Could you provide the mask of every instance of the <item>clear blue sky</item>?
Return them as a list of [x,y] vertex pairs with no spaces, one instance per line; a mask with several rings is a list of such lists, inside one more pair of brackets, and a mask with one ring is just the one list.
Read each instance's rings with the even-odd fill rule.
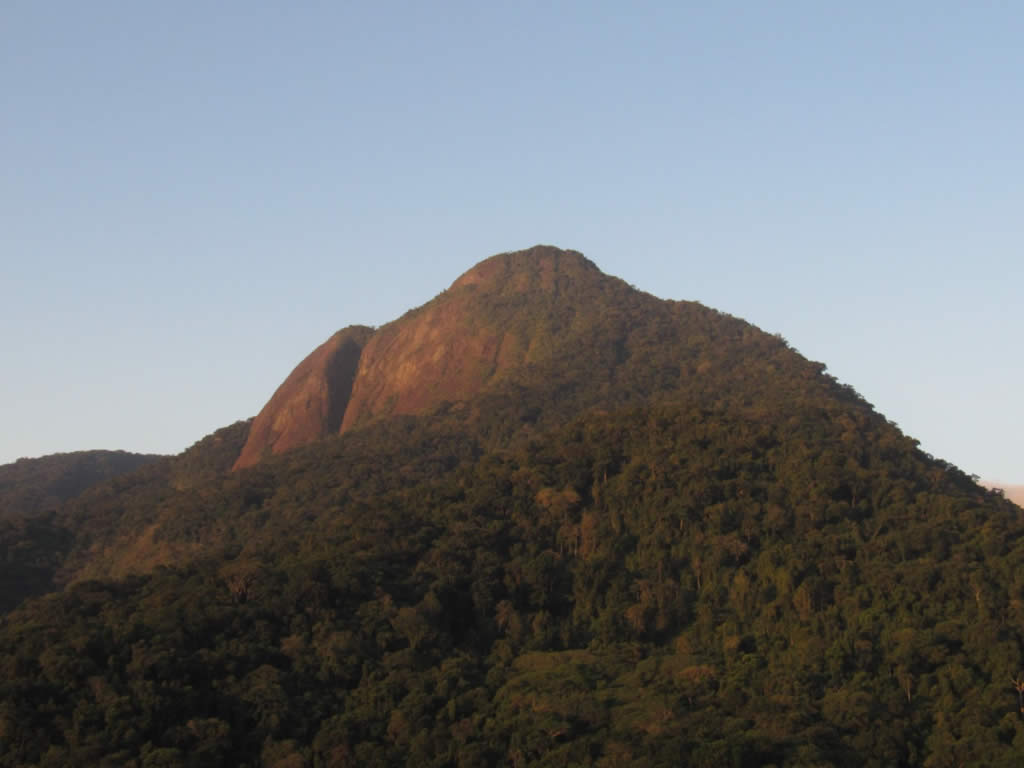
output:
[[808,357],[822,361],[931,452],[983,477],[1024,483],[1024,355],[1021,351],[1024,223],[1024,6],[1016,2],[821,2],[497,3],[46,2],[7,0],[0,7],[0,336],[0,461],[88,447],[176,453],[215,428],[255,414],[295,364],[333,331],[350,323],[381,324],[432,298],[472,264],[494,253],[544,243],[581,250],[603,269],[661,297],[698,300],[781,334]]

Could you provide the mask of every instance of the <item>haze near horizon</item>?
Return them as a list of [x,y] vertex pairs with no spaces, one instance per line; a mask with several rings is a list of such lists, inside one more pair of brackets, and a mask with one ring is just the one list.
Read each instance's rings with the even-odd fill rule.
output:
[[0,84],[8,99],[0,134],[0,252],[4,253],[0,305],[5,353],[0,460],[90,448],[175,453],[216,428],[256,413],[298,361],[343,325],[385,323],[430,299],[473,264],[495,253],[546,243],[579,250],[604,270],[662,298],[697,300],[782,335],[806,356],[824,363],[931,453],[1002,484],[1024,481],[1016,435],[1022,434],[1020,319],[1024,107],[1016,96],[1024,69],[1024,11],[1014,6],[871,2],[834,10],[803,2],[688,7],[681,4],[518,6],[367,4],[286,11],[264,2],[144,7],[124,2],[34,4],[14,2],[0,12]]

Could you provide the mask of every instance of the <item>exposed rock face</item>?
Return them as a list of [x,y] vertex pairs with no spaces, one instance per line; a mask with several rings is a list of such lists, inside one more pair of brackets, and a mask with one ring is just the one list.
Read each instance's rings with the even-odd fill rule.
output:
[[362,349],[373,332],[369,327],[351,326],[338,332],[315,350],[295,368],[254,420],[248,439],[233,469],[239,469],[253,465],[269,454],[277,454],[320,439],[338,431],[348,404]]
[[460,401],[476,394],[511,369],[541,358],[552,345],[552,338],[569,326],[577,309],[571,295],[602,281],[622,282],[606,276],[580,253],[541,245],[526,251],[500,254],[482,262],[458,278],[449,289],[429,303],[378,330],[365,346],[350,401],[341,426],[342,433],[375,417],[421,412],[445,401]]
[[292,373],[253,422],[250,437],[234,469],[250,466],[269,456],[393,415],[422,413],[444,402],[467,400],[514,371],[564,353],[576,330],[589,328],[610,307],[620,304],[623,295],[638,293],[621,280],[605,275],[579,252],[538,245],[528,250],[496,255],[474,266],[435,299],[375,331],[359,326],[340,332],[311,354]]

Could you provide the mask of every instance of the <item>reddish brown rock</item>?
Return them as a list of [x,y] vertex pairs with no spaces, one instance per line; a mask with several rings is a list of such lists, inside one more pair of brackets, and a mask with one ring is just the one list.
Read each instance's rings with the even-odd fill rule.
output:
[[516,369],[546,359],[567,342],[576,326],[586,327],[616,293],[635,292],[619,279],[608,277],[580,253],[547,246],[538,246],[524,251],[500,254],[475,265],[433,300],[377,330],[351,328],[341,332],[311,354],[293,372],[253,422],[251,436],[234,468],[251,466],[264,458],[391,415],[422,413],[442,403],[467,400]]
[[295,368],[254,420],[248,439],[233,469],[239,469],[256,464],[267,455],[276,454],[323,438],[339,430],[349,400],[361,353],[373,330],[367,327],[351,326],[338,332],[315,350]]
[[575,309],[567,294],[598,281],[612,280],[579,253],[539,245],[526,251],[500,254],[482,262],[457,279],[449,289],[424,306],[379,329],[365,346],[350,401],[340,429],[344,432],[377,417],[421,412],[443,402],[468,399],[502,376],[508,370],[543,357],[552,347],[552,338],[570,325]]

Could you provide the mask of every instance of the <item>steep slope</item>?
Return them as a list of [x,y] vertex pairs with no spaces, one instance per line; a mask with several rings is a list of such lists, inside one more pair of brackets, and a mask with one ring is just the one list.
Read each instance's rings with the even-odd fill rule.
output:
[[234,468],[250,467],[262,459],[392,415],[424,413],[443,403],[468,400],[523,366],[549,360],[572,343],[574,331],[596,327],[602,314],[612,314],[641,297],[620,280],[606,276],[581,254],[548,246],[538,246],[524,251],[496,255],[475,266],[432,301],[375,331],[360,326],[341,331],[310,354],[288,377],[255,419],[248,442]]
[[341,428],[342,433],[377,417],[423,412],[443,402],[467,400],[516,368],[548,358],[580,322],[590,322],[628,289],[621,281],[606,276],[579,253],[546,246],[538,246],[523,252],[500,254],[482,262],[456,280],[447,291],[429,303],[377,331],[366,346]]
[[338,332],[304,359],[286,379],[254,420],[248,440],[235,464],[235,469],[251,466],[267,456],[285,451],[320,439],[339,430],[351,394],[357,368],[363,348],[372,333],[372,328],[353,326]]

